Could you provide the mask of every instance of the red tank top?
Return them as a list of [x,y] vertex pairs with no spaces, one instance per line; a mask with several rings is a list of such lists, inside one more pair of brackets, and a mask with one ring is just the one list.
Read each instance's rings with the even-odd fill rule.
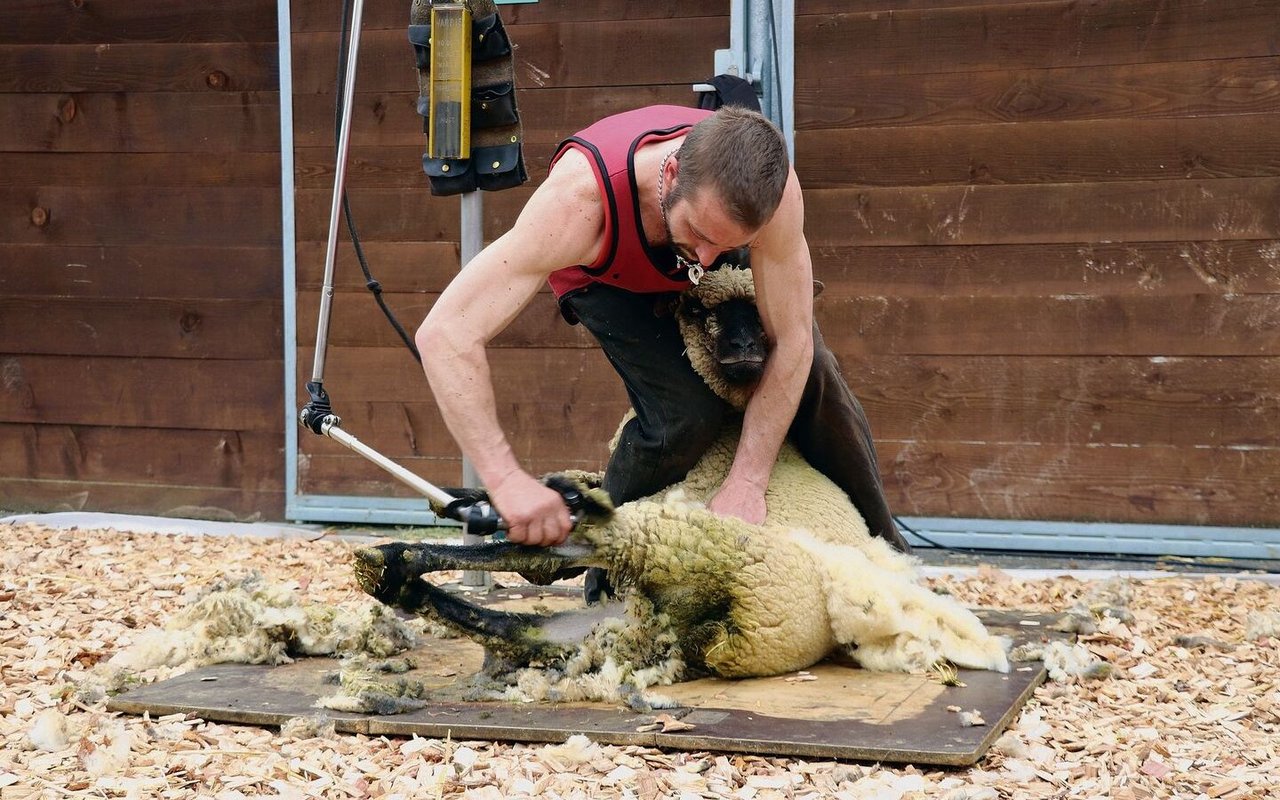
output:
[[634,161],[635,152],[643,144],[675,138],[685,134],[694,124],[713,112],[701,109],[661,105],[633,110],[604,118],[560,143],[551,162],[552,166],[567,150],[576,149],[588,157],[599,187],[605,214],[604,244],[593,264],[568,267],[551,273],[548,281],[557,298],[597,281],[638,293],[649,293],[684,290],[691,285],[685,270],[677,266],[671,247],[651,247],[645,239],[640,217]]

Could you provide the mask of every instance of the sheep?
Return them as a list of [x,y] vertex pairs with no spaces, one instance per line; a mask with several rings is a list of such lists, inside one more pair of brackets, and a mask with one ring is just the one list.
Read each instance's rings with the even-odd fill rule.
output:
[[[484,645],[492,673],[537,664],[557,669],[553,676],[592,674],[635,689],[701,675],[735,678],[776,675],[803,669],[842,649],[868,670],[922,672],[944,661],[965,667],[1008,671],[1007,641],[990,635],[972,612],[918,583],[917,561],[872,535],[847,496],[786,443],[779,453],[766,494],[767,516],[760,526],[707,511],[706,504],[728,473],[737,445],[741,420],[733,421],[681,482],[652,496],[613,507],[596,476],[579,473],[550,476],[547,484],[581,498],[582,518],[565,546],[538,549],[504,542],[472,546],[395,543],[357,550],[355,569],[361,588],[381,601],[444,622]],[[624,620],[598,625],[585,638],[574,611],[550,615],[503,613],[476,607],[419,578],[426,571],[469,569],[518,572],[541,584],[568,567],[603,566],[627,592]],[[678,306],[677,314],[692,365],[723,399],[742,409],[764,359],[744,343],[735,354],[724,352],[730,329],[742,330],[741,305],[755,309],[750,270],[724,268],[707,274]],[[560,679],[557,699],[606,699],[608,689],[572,688]],[[537,674],[524,671],[512,679],[530,684]],[[764,341],[756,313],[754,340]],[[739,317],[726,327],[721,315]]]

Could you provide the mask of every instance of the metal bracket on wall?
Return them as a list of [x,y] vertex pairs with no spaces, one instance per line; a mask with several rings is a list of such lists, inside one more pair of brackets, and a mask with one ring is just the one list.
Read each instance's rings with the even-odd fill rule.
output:
[[[786,140],[790,157],[794,160],[794,58],[795,0],[730,0],[730,48],[714,51],[714,75],[726,74],[740,77],[753,85],[760,96],[763,113],[779,127]],[[693,91],[700,92],[714,90],[708,83],[693,84]]]

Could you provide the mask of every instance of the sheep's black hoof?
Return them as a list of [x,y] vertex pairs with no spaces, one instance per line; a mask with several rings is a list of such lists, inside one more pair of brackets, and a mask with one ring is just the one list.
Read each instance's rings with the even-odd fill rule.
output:
[[601,603],[610,598],[617,597],[614,588],[610,581],[606,570],[598,567],[591,567],[586,570],[584,597],[588,605],[593,605]]

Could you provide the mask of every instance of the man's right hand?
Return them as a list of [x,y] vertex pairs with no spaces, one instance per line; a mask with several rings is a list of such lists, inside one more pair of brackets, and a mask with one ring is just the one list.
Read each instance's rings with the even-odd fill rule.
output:
[[491,500],[507,525],[506,539],[515,543],[537,546],[552,546],[561,544],[567,539],[572,527],[569,511],[560,493],[548,487],[523,471],[512,473],[490,491]]

